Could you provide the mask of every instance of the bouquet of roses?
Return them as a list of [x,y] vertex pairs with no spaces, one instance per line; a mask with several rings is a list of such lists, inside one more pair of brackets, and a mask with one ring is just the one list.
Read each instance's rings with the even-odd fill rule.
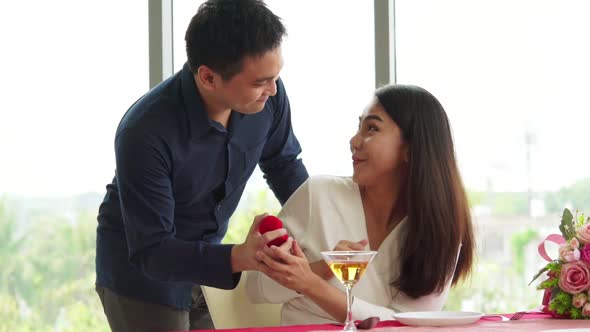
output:
[[[546,290],[543,300],[544,310],[560,317],[575,319],[590,319],[590,217],[586,220],[583,214],[575,216],[566,208],[563,213],[560,228],[562,235],[553,234],[547,237],[539,246],[539,253],[550,262],[534,276],[531,283],[546,271],[548,278],[536,287],[540,290]],[[546,253],[544,247],[545,240],[559,244],[559,257],[552,261]]]

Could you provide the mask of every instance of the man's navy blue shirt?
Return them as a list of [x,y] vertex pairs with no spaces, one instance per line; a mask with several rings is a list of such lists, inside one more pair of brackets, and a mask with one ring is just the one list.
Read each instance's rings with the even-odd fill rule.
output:
[[182,70],[157,86],[140,99],[127,111],[118,127],[115,140],[116,174],[99,209],[97,235],[97,254],[96,259],[97,285],[106,287],[121,295],[142,301],[167,305],[186,310],[191,304],[191,289],[195,284],[230,289],[237,285],[241,274],[231,272],[231,245],[219,244],[228,227],[228,220],[236,208],[248,179],[258,163],[270,187],[282,205],[309,176],[298,156],[302,150],[292,130],[289,103],[282,81],[277,80],[277,94],[268,99],[263,110],[259,113],[246,115],[232,111],[227,128],[208,118],[189,67],[185,64]]

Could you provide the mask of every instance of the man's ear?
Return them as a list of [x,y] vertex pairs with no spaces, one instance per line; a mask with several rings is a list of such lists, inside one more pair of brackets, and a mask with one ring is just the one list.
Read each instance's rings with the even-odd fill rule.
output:
[[208,67],[203,65],[197,69],[197,73],[193,76],[195,76],[195,80],[199,83],[199,85],[206,89],[214,89],[219,78],[217,74],[212,70]]

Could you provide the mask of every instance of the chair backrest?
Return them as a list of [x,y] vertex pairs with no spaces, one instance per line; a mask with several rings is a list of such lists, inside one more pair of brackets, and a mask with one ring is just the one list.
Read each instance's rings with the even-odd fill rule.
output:
[[216,329],[224,329],[250,327],[280,326],[280,316],[281,304],[254,304],[250,302],[247,296],[245,286],[247,275],[243,272],[239,283],[235,289],[231,290],[224,290],[205,286],[201,286],[208,306],[213,323]]

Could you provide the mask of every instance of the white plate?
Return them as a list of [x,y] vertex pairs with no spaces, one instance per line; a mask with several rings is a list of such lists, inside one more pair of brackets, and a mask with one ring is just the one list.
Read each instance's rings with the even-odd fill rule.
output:
[[400,322],[406,325],[423,326],[442,326],[463,325],[475,323],[477,321],[481,318],[483,314],[478,312],[443,311],[426,311],[422,312],[411,312],[397,313],[393,314],[393,317]]

